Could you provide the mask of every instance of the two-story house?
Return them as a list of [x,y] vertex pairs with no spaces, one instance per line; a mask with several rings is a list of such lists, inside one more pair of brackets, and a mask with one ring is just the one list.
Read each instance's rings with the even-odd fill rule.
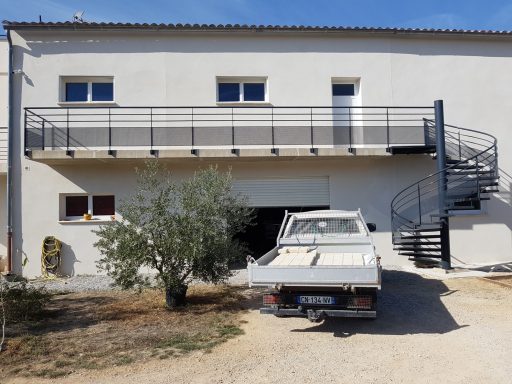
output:
[[[144,159],[157,158],[178,180],[191,176],[196,169],[215,163],[222,170],[232,169],[235,191],[246,194],[257,211],[257,224],[244,236],[256,257],[272,247],[284,210],[337,209],[361,209],[368,222],[376,222],[375,243],[384,265],[408,264],[407,259],[441,258],[456,263],[498,263],[512,260],[512,208],[511,204],[512,142],[510,119],[512,112],[512,32],[309,27],[76,23],[41,23],[3,22],[12,40],[12,174],[12,270],[22,273],[22,261],[28,259],[23,275],[40,275],[41,242],[46,235],[54,235],[62,241],[62,272],[69,274],[96,273],[95,261],[99,258],[92,229],[116,217],[117,204],[134,190],[135,180],[134,168],[142,166]],[[93,220],[84,220],[83,213],[90,213]]]

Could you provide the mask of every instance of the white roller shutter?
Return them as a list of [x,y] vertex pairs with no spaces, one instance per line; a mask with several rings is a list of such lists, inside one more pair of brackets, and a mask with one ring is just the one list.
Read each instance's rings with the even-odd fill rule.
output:
[[281,207],[326,206],[330,206],[329,189],[329,177],[301,177],[299,178],[277,178],[255,179],[238,179],[233,181],[233,189],[234,193],[240,193],[248,196],[249,200],[249,205],[253,207]]

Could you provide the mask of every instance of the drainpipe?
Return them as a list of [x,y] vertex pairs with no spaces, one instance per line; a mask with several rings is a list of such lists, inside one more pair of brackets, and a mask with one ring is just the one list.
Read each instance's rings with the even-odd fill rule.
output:
[[7,37],[9,49],[8,56],[8,140],[7,163],[7,270],[7,274],[11,274],[12,270],[12,177],[13,149],[13,129],[14,125],[13,104],[13,56],[12,41],[10,31],[9,29],[7,32]]

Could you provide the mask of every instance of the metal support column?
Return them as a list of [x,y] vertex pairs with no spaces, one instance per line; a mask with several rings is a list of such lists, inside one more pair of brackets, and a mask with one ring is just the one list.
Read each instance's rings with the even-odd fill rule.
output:
[[441,226],[441,245],[442,255],[441,253],[442,266],[445,270],[451,268],[449,232],[449,221],[446,200],[447,187],[446,162],[445,136],[444,127],[444,119],[443,100],[436,100],[434,103],[435,115],[436,137],[436,149],[438,178],[438,203]]

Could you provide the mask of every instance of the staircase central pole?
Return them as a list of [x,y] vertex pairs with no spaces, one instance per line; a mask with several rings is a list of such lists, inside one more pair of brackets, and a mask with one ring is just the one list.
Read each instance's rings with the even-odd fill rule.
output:
[[450,247],[449,234],[449,221],[446,201],[447,187],[446,162],[445,134],[444,127],[444,115],[443,100],[436,100],[434,103],[435,115],[436,137],[436,149],[438,178],[438,202],[441,226],[441,261],[443,269],[450,269],[451,267]]

